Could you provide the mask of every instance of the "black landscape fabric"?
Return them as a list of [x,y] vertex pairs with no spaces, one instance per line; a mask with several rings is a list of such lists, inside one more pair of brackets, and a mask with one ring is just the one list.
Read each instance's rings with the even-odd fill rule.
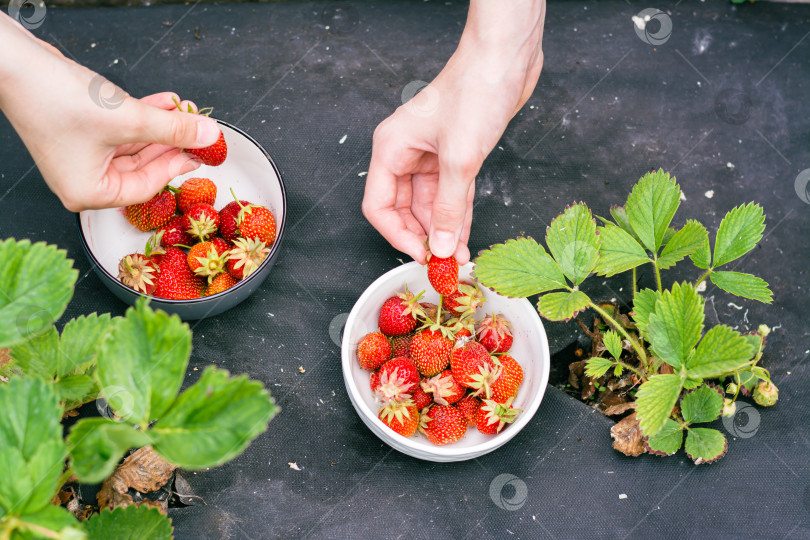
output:
[[[51,9],[36,34],[138,96],[168,89],[215,109],[215,115],[245,130],[269,150],[286,181],[289,203],[288,228],[281,255],[268,280],[248,301],[216,318],[192,323],[195,346],[186,384],[190,384],[209,363],[262,380],[284,409],[243,455],[219,469],[183,474],[205,505],[170,510],[177,538],[810,538],[810,403],[807,325],[810,204],[796,193],[797,175],[810,167],[810,5],[671,1],[656,5],[672,23],[671,37],[652,44],[634,30],[633,16],[649,5],[634,1],[549,2],[544,41],[545,65],[536,91],[512,122],[479,174],[470,248],[474,252],[523,233],[542,239],[549,221],[571,201],[586,201],[598,216],[624,201],[631,185],[646,172],[660,167],[676,176],[686,198],[676,219],[699,218],[713,234],[727,209],[751,199],[763,205],[767,217],[764,241],[734,269],[759,274],[772,285],[773,305],[739,300],[709,286],[707,320],[750,332],[761,323],[774,327],[763,363],[781,390],[778,405],[748,417],[744,437],[716,421],[729,439],[729,453],[716,464],[696,466],[681,452],[671,458],[627,458],[611,449],[610,420],[553,387],[548,389],[535,419],[504,448],[468,463],[436,464],[410,458],[381,443],[362,423],[348,400],[341,373],[339,346],[329,337],[330,322],[347,311],[372,280],[408,259],[391,248],[362,217],[360,208],[374,127],[402,103],[403,89],[413,81],[431,81],[455,48],[468,9],[464,2],[427,1],[201,4],[112,9]],[[74,300],[64,318],[97,311],[121,315],[126,308],[98,280],[81,250],[74,218],[47,189],[20,141],[4,118],[0,122],[0,230],[4,236],[46,241],[67,249],[81,273]],[[596,298],[629,301],[630,280],[590,278],[585,289]],[[574,324],[545,323],[554,354],[581,336]],[[695,279],[698,271],[682,262],[666,279]]]

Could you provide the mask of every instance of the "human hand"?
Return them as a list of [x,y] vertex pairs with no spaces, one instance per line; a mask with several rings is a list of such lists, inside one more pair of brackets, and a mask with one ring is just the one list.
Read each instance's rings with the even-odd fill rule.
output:
[[510,120],[531,95],[541,71],[543,58],[541,47],[545,0],[517,0],[513,10],[505,10],[493,0],[473,0],[465,29],[458,48],[436,79],[379,125],[374,134],[373,147],[363,202],[363,213],[372,225],[396,248],[424,264],[427,256],[426,241],[429,237],[429,250],[438,257],[454,256],[461,265],[471,259],[468,247],[476,176],[484,160],[500,138]]
[[[215,121],[206,117],[174,111],[176,95],[169,93],[154,94],[139,100],[127,95],[108,82],[101,84],[100,76],[61,55],[55,48],[37,39],[5,15],[0,15],[0,39],[4,44],[0,57],[0,107],[28,149],[49,187],[70,211],[92,208],[119,207],[148,200],[173,178],[199,168],[199,161],[180,149],[205,147],[217,141],[220,131]],[[114,92],[114,98],[109,104],[101,100]],[[97,88],[100,95],[93,96],[90,88]],[[183,102],[183,110],[191,103]]]

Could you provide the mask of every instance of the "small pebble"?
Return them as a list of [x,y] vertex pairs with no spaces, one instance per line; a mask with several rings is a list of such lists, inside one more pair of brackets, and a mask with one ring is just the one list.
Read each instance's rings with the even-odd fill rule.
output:
[[620,500],[626,499],[629,497],[625,494],[620,494],[619,497]]
[[714,194],[714,190],[710,190],[705,192],[705,197],[709,199],[713,198]]

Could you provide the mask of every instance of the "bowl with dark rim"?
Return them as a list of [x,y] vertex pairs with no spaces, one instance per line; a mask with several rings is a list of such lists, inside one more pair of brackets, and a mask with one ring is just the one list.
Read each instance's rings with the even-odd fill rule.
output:
[[[267,257],[255,272],[226,291],[198,299],[176,300],[151,297],[151,307],[178,315],[185,320],[196,320],[217,315],[237,305],[253,293],[267,277],[279,254],[285,230],[287,211],[286,191],[281,175],[269,154],[258,142],[245,132],[226,122],[218,120],[228,147],[228,156],[222,165],[215,167],[203,165],[195,171],[177,177],[169,184],[178,188],[186,179],[193,177],[209,177],[217,187],[215,207],[218,211],[234,199],[231,190],[242,200],[267,207],[273,212],[276,223],[276,238]],[[147,240],[153,232],[140,232],[126,220],[123,208],[81,211],[76,217],[82,246],[97,275],[112,293],[124,302],[131,305],[144,295],[124,285],[117,278],[119,261],[127,254],[138,252],[143,253]]]

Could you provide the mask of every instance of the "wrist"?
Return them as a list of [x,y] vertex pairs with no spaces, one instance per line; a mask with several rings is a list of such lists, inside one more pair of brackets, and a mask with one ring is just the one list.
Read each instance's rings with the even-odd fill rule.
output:
[[538,57],[542,47],[542,38],[546,7],[546,0],[509,0],[508,4],[500,0],[471,0],[469,11],[460,46],[470,47],[478,49],[483,53],[498,59],[503,64],[505,58],[512,58],[527,63]]

